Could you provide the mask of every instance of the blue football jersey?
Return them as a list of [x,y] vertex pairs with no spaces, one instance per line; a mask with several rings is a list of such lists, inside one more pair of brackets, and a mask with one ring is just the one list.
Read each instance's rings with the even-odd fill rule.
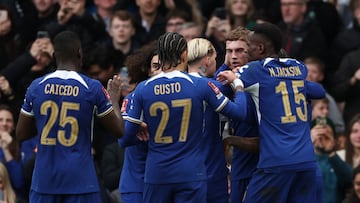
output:
[[[250,178],[255,170],[258,163],[259,157],[258,153],[247,152],[238,148],[234,147],[233,152],[231,163],[231,180],[238,180],[243,179]],[[249,93],[246,93],[248,111],[246,120],[244,121],[231,120],[231,126],[233,129],[233,133],[235,136],[248,137],[259,137],[259,130],[257,122],[256,112],[255,105]]]
[[[203,144],[205,156],[205,162],[207,170],[208,181],[215,181],[224,178],[226,178],[227,174],[226,159],[225,159],[223,142],[220,130],[221,130],[220,115],[216,112],[210,107],[205,104],[204,125]],[[211,80],[220,90],[223,94],[222,88],[222,84],[215,80]],[[203,77],[196,73],[188,73],[191,75],[198,77]]]
[[[144,182],[145,166],[147,154],[147,142],[141,142],[139,141],[130,144],[136,144],[129,146],[125,147],[125,154],[123,166],[121,175],[119,183],[119,189],[120,193],[131,193],[135,192],[138,193],[142,193],[144,189]],[[122,116],[125,120],[128,116],[127,113],[130,108],[130,101],[132,101],[133,93],[130,93],[124,98],[121,109]],[[119,141],[120,146],[124,147],[124,140],[121,138]],[[135,141],[137,141],[137,137],[134,137]]]
[[320,91],[315,91],[313,87],[308,87],[308,82],[305,81],[307,73],[307,69],[303,63],[293,59],[285,58],[281,59],[267,58],[263,60],[251,62],[240,69],[241,79],[243,81],[246,91],[250,92],[254,101],[256,106],[259,125],[260,143],[260,156],[258,168],[268,168],[277,166],[292,165],[297,165],[303,163],[310,163],[315,161],[313,146],[310,137],[310,131],[308,122],[309,112],[307,101],[308,97],[321,97],[325,95],[324,90],[320,87],[316,90],[320,89]]
[[179,71],[173,71],[168,73],[161,73],[139,84],[135,89],[133,102],[127,118],[128,122],[125,123],[125,136],[135,136],[138,128],[142,120],[146,120],[150,136],[148,157],[146,161],[145,178],[145,183],[159,184],[198,181],[207,179],[206,168],[204,163],[205,159],[205,155],[202,150],[204,126],[204,116],[205,102],[213,109],[226,115],[240,119],[246,117],[244,93],[236,93],[235,104],[228,100],[212,82],[207,79],[195,77]]
[[107,92],[100,82],[73,71],[58,70],[54,72],[37,79],[32,82],[27,91],[21,111],[30,116],[34,116],[39,138],[38,148],[32,182],[31,188],[38,193],[53,194],[74,194],[94,192],[99,191],[99,187],[91,152],[92,132],[94,115],[101,117],[106,115],[113,110]]

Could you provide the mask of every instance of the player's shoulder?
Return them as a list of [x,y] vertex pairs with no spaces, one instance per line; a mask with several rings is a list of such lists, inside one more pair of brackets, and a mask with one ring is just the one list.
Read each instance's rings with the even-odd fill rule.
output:
[[304,66],[304,63],[301,61],[294,58],[279,58],[275,60],[280,61],[278,62],[282,63],[289,66]]
[[165,73],[163,72],[150,78],[146,80],[145,80],[143,85],[145,86],[149,84],[158,83],[163,83],[164,80],[171,81],[177,80],[176,81],[181,83],[186,82],[195,83],[195,81],[199,80],[199,78],[189,74],[189,73],[181,71],[175,70],[177,71],[173,71]]

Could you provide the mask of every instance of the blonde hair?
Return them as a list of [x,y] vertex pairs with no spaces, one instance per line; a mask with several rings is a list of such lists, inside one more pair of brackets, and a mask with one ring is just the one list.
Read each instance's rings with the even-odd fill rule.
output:
[[15,203],[16,201],[16,196],[11,184],[9,176],[8,171],[3,163],[0,162],[0,178],[2,178],[2,183],[4,187],[4,197],[7,198],[3,200],[8,203]]
[[189,65],[193,64],[201,59],[206,56],[210,56],[215,53],[215,49],[211,42],[209,40],[202,38],[194,38],[188,42],[188,63]]

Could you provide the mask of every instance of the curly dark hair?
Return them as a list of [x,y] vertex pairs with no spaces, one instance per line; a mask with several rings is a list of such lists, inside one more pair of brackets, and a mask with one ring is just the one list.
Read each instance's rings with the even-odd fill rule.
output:
[[134,84],[134,83],[138,83],[149,78],[149,72],[151,68],[151,61],[153,57],[154,56],[158,54],[157,49],[157,41],[153,41],[145,45],[139,49],[134,53],[133,54],[128,56],[125,61],[125,65],[128,69],[128,72],[130,79],[129,83]]
[[161,67],[163,70],[175,67],[181,63],[181,55],[186,49],[187,51],[187,42],[183,36],[177,33],[169,32],[166,33],[159,37],[158,42],[159,61],[161,62]]

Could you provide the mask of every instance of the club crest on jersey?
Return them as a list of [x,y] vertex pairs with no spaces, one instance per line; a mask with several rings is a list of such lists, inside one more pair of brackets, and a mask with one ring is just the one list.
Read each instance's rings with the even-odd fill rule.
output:
[[121,113],[126,113],[126,108],[128,104],[129,100],[128,99],[124,99],[122,103],[121,109]]
[[107,99],[110,101],[110,96],[106,89],[103,87],[102,86],[102,90]]
[[208,80],[208,85],[209,85],[216,95],[217,99],[219,99],[223,96],[218,87],[213,83],[209,81]]

